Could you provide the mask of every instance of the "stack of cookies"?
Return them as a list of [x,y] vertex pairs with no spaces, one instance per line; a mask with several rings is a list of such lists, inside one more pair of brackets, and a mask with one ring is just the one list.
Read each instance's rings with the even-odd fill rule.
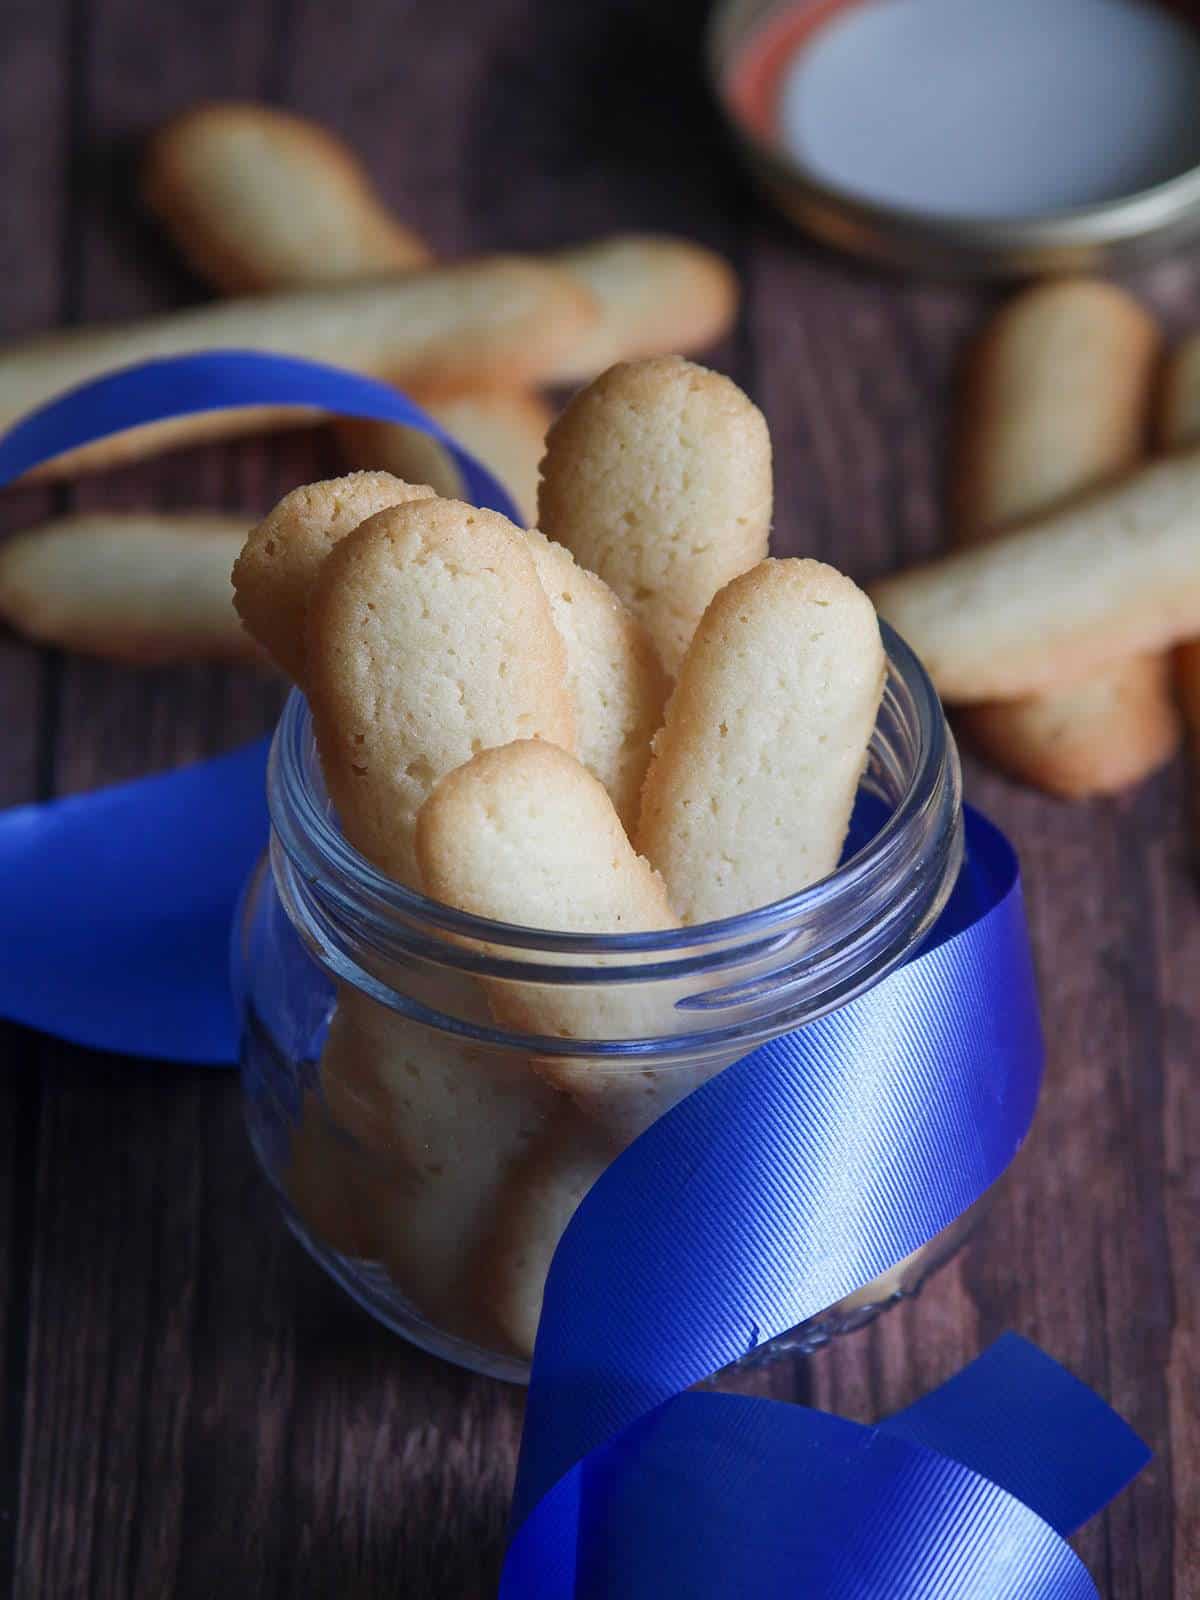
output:
[[[577,395],[550,432],[541,471],[540,532],[377,471],[295,490],[250,535],[233,572],[238,609],[251,635],[307,694],[324,779],[346,837],[383,874],[459,910],[521,927],[596,936],[675,929],[734,915],[788,896],[837,867],[882,694],[886,663],[873,606],[855,584],[817,561],[767,558],[772,503],[770,443],[763,417],[730,380],[673,356],[617,365]],[[579,1198],[612,1156],[723,1061],[686,1069],[603,1071],[578,1054],[492,1052],[409,1020],[344,985],[291,1159],[291,1199],[314,1233],[343,1252],[381,1262],[419,1312],[455,1334],[529,1354],[550,1255]],[[525,1037],[601,1041],[670,1037],[679,1022],[655,985],[543,984],[457,975],[447,1008]]]

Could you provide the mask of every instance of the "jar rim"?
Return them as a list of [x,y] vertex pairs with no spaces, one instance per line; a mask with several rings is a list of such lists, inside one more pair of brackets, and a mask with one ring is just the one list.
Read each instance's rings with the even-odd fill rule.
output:
[[523,927],[483,918],[436,901],[391,879],[356,850],[337,825],[328,802],[314,785],[314,748],[308,703],[297,688],[290,693],[271,744],[267,785],[272,831],[293,867],[307,884],[335,883],[340,908],[369,923],[403,922],[487,947],[495,954],[527,952],[592,957],[688,955],[693,958],[706,946],[764,940],[781,927],[817,913],[826,914],[842,900],[862,895],[894,869],[903,841],[936,804],[955,756],[939,698],[919,658],[883,618],[879,620],[889,673],[903,686],[914,712],[915,757],[904,788],[885,820],[850,858],[825,877],[781,899],[734,916],[674,929],[607,935],[586,935]]

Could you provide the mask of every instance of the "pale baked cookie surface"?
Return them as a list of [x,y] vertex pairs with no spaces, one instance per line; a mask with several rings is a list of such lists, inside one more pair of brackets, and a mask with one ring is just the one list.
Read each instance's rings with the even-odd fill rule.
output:
[[335,545],[368,518],[386,507],[434,496],[429,486],[409,484],[383,471],[364,471],[295,488],[250,532],[232,570],[236,608],[246,628],[294,683],[305,683],[305,619],[309,595],[323,561]]
[[431,260],[424,242],[390,213],[352,149],[310,120],[261,104],[212,101],[193,108],[167,122],[149,142],[142,173],[143,195],[193,266],[228,293],[306,286],[322,280],[420,267]]
[[[631,848],[603,787],[567,752],[526,740],[484,753],[450,776],[434,791],[418,819],[417,851],[426,892],[452,906],[492,920],[539,929],[590,935],[651,933],[680,926],[658,874]],[[638,965],[637,954],[561,958],[587,967],[596,981],[585,983],[487,980],[492,1012],[506,1027],[547,1039],[616,1040],[659,1038],[687,1025],[676,1008],[678,1001],[697,987],[695,980],[603,981],[605,967]],[[559,1054],[549,1042],[531,1058],[531,1069],[570,1097],[618,1148],[627,1143],[725,1061],[656,1067],[647,1059],[612,1062]],[[566,1153],[567,1171],[558,1173],[571,1187],[574,1158]]]
[[321,568],[308,607],[306,679],[323,772],[346,835],[376,865],[402,883],[417,884],[413,839],[417,813],[438,780],[482,750],[514,739],[538,738],[571,748],[575,739],[565,651],[522,532],[501,516],[454,501],[430,499],[393,507],[372,517],[334,548]]
[[[993,537],[1020,519],[1046,512],[1130,469],[1143,455],[1162,339],[1154,320],[1130,294],[1113,284],[1091,279],[1072,279],[1035,286],[1011,299],[990,321],[971,351],[965,377],[954,499],[954,535],[961,545]],[[1040,695],[963,710],[960,726],[977,749],[1004,771],[1051,794],[1074,798],[1113,791],[1139,781],[1169,759],[1180,738],[1179,723],[1164,659],[1140,654],[1099,668],[1082,682],[1065,684]]]
[[825,876],[837,866],[882,693],[886,664],[876,615],[867,596],[842,574],[816,560],[767,560],[722,588],[706,611],[684,661],[646,779],[636,845],[662,873],[672,902],[687,924],[709,921],[773,903]]
[[[472,914],[525,927],[592,935],[645,932],[679,926],[658,874],[633,851],[603,786],[568,752],[549,743],[524,739],[482,752],[444,778],[430,796],[418,820],[417,848],[425,890],[436,898]],[[564,990],[561,1004],[569,1009],[576,1001]]]
[[1162,340],[1155,322],[1134,298],[1115,285],[1097,280],[1068,280],[1039,285],[1009,301],[991,321],[972,349],[964,380],[953,499],[955,539],[964,544],[989,535],[1023,518],[1046,513],[1069,498],[1095,487],[1136,465],[1146,444],[1148,409]]
[[619,235],[560,252],[555,261],[593,293],[601,311],[595,325],[560,362],[555,381],[569,383],[589,380],[617,362],[681,350],[702,350],[726,334],[737,310],[738,282],[731,268],[719,255],[689,240],[656,235]]
[[1200,453],[1164,458],[1044,518],[870,585],[878,610],[918,653],[940,693],[951,703],[1007,700],[1064,686],[1122,658],[1167,647],[1200,632]]
[[729,379],[677,357],[661,357],[615,366],[574,398],[548,434],[539,499],[539,525],[544,533],[570,549],[580,564],[602,577],[648,627],[667,672],[675,674],[704,608],[719,587],[766,556],[772,507],[770,438],[763,415]]
[[[535,521],[540,461],[553,414],[545,402],[533,391],[495,389],[450,395],[414,396],[430,415],[488,468],[510,494],[526,525]],[[408,480],[428,482],[440,496],[461,498],[466,489],[454,460],[436,439],[417,430],[399,425],[346,419],[337,429],[350,459],[364,467],[387,469]]]
[[530,550],[566,650],[569,692],[574,703],[578,758],[603,783],[626,830],[635,826],[653,736],[661,724],[669,683],[649,634],[633,614],[600,578],[578,565],[569,551],[532,528],[527,535]]
[[261,660],[257,646],[238,622],[228,573],[244,538],[245,520],[219,514],[97,512],[70,515],[9,537],[0,548],[0,617],[27,635],[62,648],[143,665],[190,659]]
[[[395,1283],[426,1315],[464,1337],[487,1338],[472,1317],[472,1261],[481,1239],[492,1229],[498,1199],[510,1169],[529,1152],[561,1098],[531,1072],[522,1057],[489,1050],[446,1031],[420,1024],[344,985],[321,1059],[321,1093],[330,1127],[354,1169],[351,1187],[360,1231],[370,1239],[369,1254],[382,1262]],[[478,1006],[455,1004],[455,1011],[482,1025],[490,1021],[481,994]]]

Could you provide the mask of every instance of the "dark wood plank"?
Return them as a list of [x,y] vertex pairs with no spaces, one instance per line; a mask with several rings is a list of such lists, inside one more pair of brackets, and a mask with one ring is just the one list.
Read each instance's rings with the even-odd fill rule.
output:
[[[3,150],[7,225],[0,236],[0,329],[5,337],[55,323],[64,313],[69,292],[62,271],[61,238],[70,225],[69,140],[69,7],[57,0],[14,0],[3,17],[4,47],[0,52],[0,146]],[[23,1030],[3,1024],[0,1033],[4,1067],[0,1085],[0,1397],[0,1587],[10,1587],[18,1540],[24,1388],[26,1379],[28,1297],[33,1270],[39,1123],[39,1070],[46,1048],[43,1040]],[[0,638],[0,727],[3,731],[3,758],[0,762],[0,805],[35,799],[46,788],[55,724],[55,667],[6,636]],[[5,528],[47,515],[55,499],[43,490],[10,495],[4,508]]]
[[[185,1422],[191,1414],[194,1322],[213,1274],[201,1251],[209,1175],[232,1162],[244,1184],[252,1179],[231,1075],[185,1074],[110,1060],[47,1044],[41,1087],[36,1239],[25,1382],[24,1458],[15,1591],[30,1594],[171,1594],[198,1538],[183,1533]],[[153,25],[139,6],[73,7],[74,32],[56,60],[64,85],[75,63],[71,162],[79,180],[71,228],[62,244],[73,299],[38,320],[120,317],[194,296],[197,289],[154,247],[131,192],[133,143],[160,117],[204,93],[260,94],[273,68],[270,12],[233,5],[188,8]],[[224,749],[270,725],[279,704],[279,687],[259,675],[199,668],[141,674],[74,658],[55,665],[59,732],[46,777],[60,792],[81,789]],[[291,440],[235,455],[213,449],[85,483],[63,499],[81,506],[241,506],[254,513],[313,467],[312,443]],[[221,1283],[228,1319],[209,1352],[235,1344],[235,1306],[251,1301],[263,1282],[259,1266],[241,1257],[241,1277]],[[216,1476],[246,1505],[246,1476],[225,1464]],[[238,1411],[223,1437],[231,1443],[251,1404],[233,1385]],[[258,1233],[267,1255],[283,1243],[276,1226]],[[229,1543],[228,1587],[242,1593],[231,1566],[242,1552]]]

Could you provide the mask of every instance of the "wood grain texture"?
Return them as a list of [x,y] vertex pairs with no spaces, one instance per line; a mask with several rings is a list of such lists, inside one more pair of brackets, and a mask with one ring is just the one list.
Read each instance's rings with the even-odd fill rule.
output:
[[[202,295],[137,213],[130,178],[136,141],[154,122],[203,95],[265,97],[322,118],[356,143],[386,195],[439,252],[551,246],[616,228],[678,229],[725,251],[746,278],[746,314],[714,357],[765,409],[776,444],[778,553],[813,554],[865,579],[941,544],[945,450],[959,349],[987,306],[983,294],[879,277],[798,241],[756,203],[736,169],[705,94],[694,39],[704,6],[546,0],[208,0],[201,6],[147,8],[140,0],[10,0],[0,17],[0,134],[11,228],[0,236],[0,328],[5,334],[181,304]],[[98,1057],[9,1028],[0,1101],[0,1590],[28,1599],[182,1596],[486,1597],[494,1590],[520,1422],[521,1395],[437,1363],[379,1331],[316,1270],[285,1233],[249,1155],[232,1077]],[[1193,1088],[1200,1033],[1200,907],[1188,864],[1180,770],[1120,799],[1070,808],[1015,789],[969,765],[968,792],[1010,830],[1024,857],[1051,1056],[1038,1128],[966,1252],[912,1303],[813,1358],[736,1375],[730,1386],[871,1417],[909,1402],[1010,1326],[1035,1338],[1116,1404],[1157,1450],[1154,1465],[1078,1545],[1109,1600],[1193,1600],[1200,1595],[1200,1101]],[[256,673],[196,668],[145,673],[44,654],[0,637],[0,803],[89,787],[226,748],[271,724],[279,691]],[[327,436],[302,434],[168,458],[55,494],[14,494],[0,505],[5,530],[73,505],[264,508],[290,485],[335,469]],[[1131,282],[1177,331],[1200,325],[1200,267],[1178,256]]]

